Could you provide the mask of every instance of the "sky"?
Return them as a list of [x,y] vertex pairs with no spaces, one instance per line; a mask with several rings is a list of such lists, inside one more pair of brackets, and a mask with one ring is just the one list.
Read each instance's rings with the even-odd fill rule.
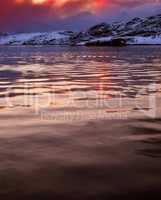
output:
[[40,31],[63,30],[82,30],[95,24],[103,22],[109,22],[116,21],[127,20],[134,17],[140,17],[153,15],[161,13],[161,0],[98,0],[0,0],[0,32],[23,32]]

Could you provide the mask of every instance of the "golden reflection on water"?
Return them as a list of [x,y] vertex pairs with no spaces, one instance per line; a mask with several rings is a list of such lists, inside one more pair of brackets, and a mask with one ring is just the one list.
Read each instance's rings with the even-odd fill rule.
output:
[[161,125],[160,121],[161,73],[161,47],[151,47],[99,48],[69,47],[6,47],[0,48],[0,164],[0,197],[7,200],[14,199],[30,200],[41,199],[72,199],[90,200],[107,199],[154,199],[155,195],[160,196],[161,174]]
[[[57,115],[57,113],[65,114],[64,112],[80,113],[86,116],[86,120],[90,119],[91,115],[98,119],[102,116],[106,118],[110,117],[134,117],[146,114],[143,110],[151,109],[152,105],[148,105],[150,96],[154,95],[158,99],[160,95],[161,87],[160,71],[161,65],[159,64],[158,51],[154,48],[153,53],[144,49],[139,50],[144,52],[141,57],[135,48],[128,49],[124,48],[122,50],[112,48],[92,49],[78,49],[73,51],[68,49],[61,50],[51,49],[49,48],[44,50],[40,49],[25,49],[15,55],[14,51],[6,49],[5,60],[1,54],[0,83],[0,100],[1,108],[9,110],[16,108],[27,108],[36,113],[47,112],[48,114]],[[155,91],[150,91],[153,83],[155,86]],[[141,108],[137,108],[138,104]]]

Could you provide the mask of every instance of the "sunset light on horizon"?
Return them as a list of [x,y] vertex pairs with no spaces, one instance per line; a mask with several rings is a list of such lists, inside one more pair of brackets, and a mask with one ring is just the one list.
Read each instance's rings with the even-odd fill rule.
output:
[[150,0],[143,1],[133,0],[85,0],[87,1],[81,0],[2,0],[0,10],[1,14],[0,19],[0,31],[10,31],[35,30],[42,30],[47,28],[47,30],[70,28],[70,29],[74,28],[72,27],[80,29],[96,23],[100,23],[104,21],[109,22],[112,20],[125,20],[132,17],[139,16],[146,16],[156,14],[161,11],[161,0],[154,1]]

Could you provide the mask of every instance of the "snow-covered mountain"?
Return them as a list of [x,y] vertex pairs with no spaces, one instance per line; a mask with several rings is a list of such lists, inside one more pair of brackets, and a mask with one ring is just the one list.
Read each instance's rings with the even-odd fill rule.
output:
[[103,23],[99,24],[88,29],[87,31],[78,33],[70,31],[64,31],[44,33],[32,33],[10,34],[3,34],[5,33],[0,34],[0,45],[123,45],[146,44],[161,44],[161,14],[159,15],[153,16],[146,18],[135,18],[127,22],[116,22],[111,24]]
[[73,33],[74,32],[66,31],[59,32],[39,33],[27,33],[11,34],[0,36],[0,45],[70,45],[70,38]]
[[116,22],[111,24],[103,23],[97,25],[92,27],[88,30],[86,32],[82,32],[78,34],[78,35],[74,37],[75,42],[80,44],[81,45],[123,45],[128,44],[126,45],[139,44],[161,44],[161,15],[156,15],[158,16],[153,16],[146,18],[135,18],[127,22]]

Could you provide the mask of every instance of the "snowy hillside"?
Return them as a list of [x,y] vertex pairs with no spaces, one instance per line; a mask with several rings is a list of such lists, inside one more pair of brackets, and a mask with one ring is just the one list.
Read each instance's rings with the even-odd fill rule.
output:
[[64,31],[44,33],[33,33],[11,34],[0,34],[0,45],[109,45],[113,46],[130,45],[154,45],[158,44],[161,45],[161,15],[152,16],[147,18],[135,18],[127,22],[116,22],[111,24],[103,23],[97,25],[90,28],[84,32],[75,33],[71,31]]
[[155,15],[157,16],[153,16],[146,18],[135,18],[127,22],[116,22],[111,24],[103,23],[97,25],[92,27],[88,30],[86,32],[82,32],[77,35],[75,35],[73,39],[77,44],[82,45],[130,45],[149,44],[147,45],[160,44],[161,46],[161,15]]
[[72,33],[73,32],[67,32],[63,31],[65,32],[58,32],[40,33],[25,33],[17,34],[2,36],[0,38],[0,45],[49,45],[47,44],[54,45],[62,45],[69,44],[70,42],[69,40]]

